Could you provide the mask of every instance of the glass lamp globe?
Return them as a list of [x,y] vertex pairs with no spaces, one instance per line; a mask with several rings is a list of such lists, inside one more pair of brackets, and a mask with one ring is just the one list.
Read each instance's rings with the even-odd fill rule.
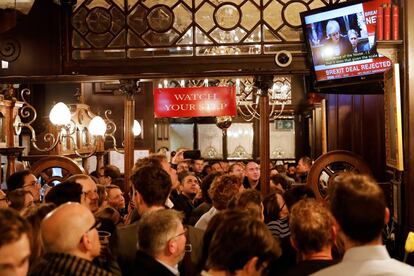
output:
[[141,126],[137,120],[134,120],[133,128],[133,132],[134,136],[137,136],[141,134],[142,130]]
[[54,105],[49,114],[49,118],[52,124],[57,125],[66,125],[70,123],[71,119],[71,114],[68,106],[62,102],[58,102],[58,103]]
[[88,128],[91,135],[98,136],[104,136],[106,131],[106,125],[104,120],[99,116],[95,116],[90,122]]

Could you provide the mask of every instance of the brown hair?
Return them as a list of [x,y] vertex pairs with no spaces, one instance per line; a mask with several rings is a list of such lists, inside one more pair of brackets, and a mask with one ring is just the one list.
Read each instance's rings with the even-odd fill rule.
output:
[[5,245],[12,243],[19,240],[23,234],[27,234],[30,242],[31,240],[30,233],[31,235],[31,229],[29,224],[16,210],[9,208],[0,209],[0,248]]
[[359,175],[348,173],[335,177],[334,182],[333,189],[330,196],[330,204],[332,213],[338,222],[344,234],[354,241],[364,244],[372,241],[379,237],[384,225],[385,212],[386,204],[383,192],[376,182],[371,177],[364,175]]
[[289,223],[292,237],[295,240],[298,251],[302,253],[308,254],[321,251],[324,247],[333,243],[332,236],[333,217],[330,212],[322,203],[318,202],[314,199],[303,199],[294,205],[291,211]]
[[137,171],[131,176],[131,180],[136,191],[138,191],[147,205],[150,206],[157,205],[164,206],[165,202],[169,195],[172,188],[171,177],[163,168],[151,165],[147,165],[145,166],[139,167]]
[[20,188],[7,193],[7,199],[9,202],[9,207],[10,207],[18,211],[20,211],[24,209],[25,199],[26,194],[31,194],[31,192],[23,189],[24,188]]
[[215,178],[209,190],[209,194],[211,199],[212,199],[213,205],[217,210],[224,210],[227,206],[228,202],[238,193],[241,186],[241,180],[237,177],[233,175],[224,174],[226,175],[219,176]]
[[43,255],[44,251],[40,231],[40,226],[43,219],[51,211],[57,207],[54,203],[40,203],[42,204],[32,206],[28,208],[23,211],[22,215],[28,222],[31,226],[32,234],[33,239],[31,239],[31,248],[30,265],[32,266],[39,261],[39,258]]
[[235,207],[249,212],[256,218],[262,219],[263,215],[262,201],[260,192],[254,189],[247,189],[237,195],[236,198]]
[[[237,210],[228,210],[223,212],[228,214],[223,216],[212,236],[208,251],[208,256],[206,265],[207,269],[224,270],[234,274],[237,270],[242,269],[249,260],[254,257],[259,257],[255,268],[258,269],[264,264],[268,264],[274,261],[281,253],[280,247],[276,239],[274,239],[268,228],[260,221],[250,216],[248,212]],[[234,242],[237,236],[237,246]]]

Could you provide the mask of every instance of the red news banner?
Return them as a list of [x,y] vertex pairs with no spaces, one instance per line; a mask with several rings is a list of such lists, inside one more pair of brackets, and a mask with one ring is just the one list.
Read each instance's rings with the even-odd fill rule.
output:
[[346,77],[350,77],[362,75],[373,74],[383,72],[392,67],[392,62],[386,57],[378,57],[373,59],[369,62],[365,62],[358,64],[354,63],[351,65],[338,67],[317,71],[316,72],[317,78],[323,80],[337,79],[339,75],[341,78]]
[[235,87],[195,87],[193,88],[158,88],[154,89],[154,114],[156,118],[169,117],[198,117],[221,116],[236,116],[237,112],[236,107],[236,98]]

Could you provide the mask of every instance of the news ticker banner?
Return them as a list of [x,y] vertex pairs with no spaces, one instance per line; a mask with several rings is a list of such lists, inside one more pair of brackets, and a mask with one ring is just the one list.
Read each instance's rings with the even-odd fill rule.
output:
[[362,62],[353,62],[348,65],[342,64],[342,66],[337,67],[337,66],[329,68],[325,68],[324,70],[319,70],[315,72],[318,80],[328,80],[342,78],[353,77],[373,74],[385,72],[393,66],[391,60],[384,56],[382,57],[377,57],[369,60],[365,60]]
[[155,118],[191,117],[229,116],[237,116],[236,101],[236,94],[234,85],[229,87],[203,87],[181,88],[158,88],[154,89],[154,114]]

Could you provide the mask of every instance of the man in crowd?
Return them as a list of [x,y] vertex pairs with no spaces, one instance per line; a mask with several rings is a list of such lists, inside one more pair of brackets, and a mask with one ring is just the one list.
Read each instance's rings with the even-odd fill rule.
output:
[[336,263],[332,258],[331,250],[336,238],[336,228],[334,227],[333,218],[329,210],[321,203],[313,199],[306,198],[295,204],[291,210],[289,223],[291,232],[290,240],[292,245],[297,252],[299,262],[286,273],[286,275],[296,276],[297,275],[308,275],[321,269]]
[[259,165],[255,162],[251,161],[252,162],[248,162],[245,168],[245,176],[243,180],[243,184],[244,188],[248,189],[249,188],[260,190],[260,183],[259,185],[260,179],[260,169]]
[[371,178],[365,175],[345,174],[335,178],[334,188],[330,196],[330,205],[332,213],[336,220],[344,236],[344,240],[346,251],[341,262],[337,264],[324,269],[314,274],[319,276],[328,275],[334,275],[338,276],[345,275],[414,275],[414,268],[406,264],[391,258],[386,249],[382,244],[382,237],[381,233],[384,226],[389,220],[390,215],[389,210],[386,206],[385,198],[383,192],[376,182]]
[[101,247],[97,228],[99,224],[95,219],[91,211],[87,208],[78,203],[69,202],[60,206],[45,217],[41,224],[41,234],[44,247],[46,253],[38,264],[33,270],[33,275],[94,275],[111,275],[113,274],[96,266],[91,262],[93,258],[99,255]]
[[119,187],[115,185],[110,185],[106,186],[107,195],[107,199],[108,205],[120,212],[120,214],[123,214],[125,209],[125,199],[123,195],[123,193]]
[[139,246],[134,263],[134,275],[149,275],[170,276],[179,275],[178,264],[183,258],[185,254],[186,236],[186,232],[182,223],[183,216],[179,211],[167,209],[145,213],[138,223],[138,242]]
[[99,199],[97,191],[97,186],[95,182],[87,175],[81,174],[75,174],[68,178],[66,181],[71,182],[75,182],[81,185],[82,189],[81,204],[90,209],[90,211],[94,213],[98,210],[99,206],[98,205],[98,199]]
[[205,176],[204,174],[203,176],[204,160],[202,159],[196,159],[192,160],[192,172],[194,172],[197,178],[198,177],[201,181]]
[[29,191],[32,195],[34,199],[35,203],[40,201],[40,190],[41,186],[37,181],[36,177],[28,170],[24,170],[12,174],[7,180],[7,188],[9,192],[15,190],[19,188],[23,188],[25,190]]
[[240,178],[241,179],[243,179],[244,175],[245,168],[244,164],[240,162],[237,162],[233,164],[229,167],[229,174],[234,175]]
[[[136,209],[139,215],[141,216],[148,212],[163,209],[165,208],[165,203],[170,193],[172,187],[170,175],[159,165],[157,166],[148,162],[147,165],[143,165],[137,168],[131,179],[132,183],[133,194],[131,199],[135,202]],[[117,251],[118,253],[118,263],[124,275],[132,275],[131,266],[134,262],[135,254],[137,250],[137,228],[138,222],[133,223],[117,230],[119,238]]]
[[301,183],[306,183],[309,171],[310,171],[312,164],[312,160],[310,157],[304,156],[299,159],[298,164],[296,170],[297,177],[297,181]]
[[185,171],[178,174],[180,182],[180,193],[174,202],[174,206],[173,208],[179,211],[183,211],[185,215],[185,220],[184,218],[185,223],[188,223],[191,213],[195,207],[194,208],[195,198],[200,189],[199,182],[194,173]]
[[213,234],[209,247],[206,265],[209,275],[265,275],[266,267],[280,255],[280,248],[276,239],[274,239],[265,225],[259,220],[251,216],[248,212],[231,210],[228,215],[223,216],[223,220],[219,224]]
[[29,268],[29,260],[31,252],[29,239],[30,231],[30,227],[27,221],[26,221],[20,216],[18,212],[10,208],[3,209],[0,209],[0,275],[26,276]]
[[180,161],[179,163],[178,161],[177,168],[177,172],[178,174],[182,172],[188,172],[189,170],[189,166],[188,161]]
[[118,167],[117,167],[113,165],[107,165],[105,166],[100,168],[99,171],[99,183],[103,185],[109,185],[114,183],[114,180],[121,177],[121,173]]

